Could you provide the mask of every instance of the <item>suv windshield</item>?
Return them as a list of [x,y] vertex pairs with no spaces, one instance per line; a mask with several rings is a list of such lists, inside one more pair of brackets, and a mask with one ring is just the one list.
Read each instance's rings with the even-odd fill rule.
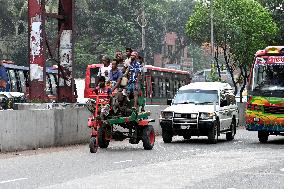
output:
[[198,104],[214,104],[214,101],[217,105],[218,103],[218,91],[216,90],[182,90],[178,92],[173,101],[173,104],[187,104],[191,103]]

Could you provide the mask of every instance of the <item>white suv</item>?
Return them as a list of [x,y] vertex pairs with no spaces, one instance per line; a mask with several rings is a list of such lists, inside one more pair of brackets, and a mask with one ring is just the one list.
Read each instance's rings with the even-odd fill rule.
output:
[[174,135],[182,136],[186,139],[190,139],[193,136],[208,136],[209,143],[216,143],[221,133],[226,134],[226,140],[233,140],[236,133],[236,129],[238,122],[238,109],[232,87],[228,83],[214,82],[197,82],[181,87],[172,101],[170,99],[168,103],[170,106],[161,112],[160,124],[162,128],[162,135],[164,143],[170,143]]

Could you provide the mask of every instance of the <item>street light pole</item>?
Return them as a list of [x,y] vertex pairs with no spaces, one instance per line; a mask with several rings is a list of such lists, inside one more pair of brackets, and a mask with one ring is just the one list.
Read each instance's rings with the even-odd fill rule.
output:
[[215,66],[214,55],[215,57],[214,50],[214,26],[213,19],[214,15],[213,6],[214,2],[213,1],[215,0],[210,0],[210,14],[211,30],[211,76],[214,76],[215,74]]
[[142,50],[144,54],[144,62],[146,62],[145,58],[146,56],[145,48],[146,46],[146,39],[145,41],[146,33],[145,29],[146,25],[146,20],[145,15],[144,2],[142,5],[142,27],[141,25],[142,29]]
[[141,13],[137,18],[137,22],[141,28],[141,34],[142,32],[141,39],[141,49],[144,55],[144,61],[146,64],[145,56],[146,58],[146,51],[145,53],[146,43],[146,28],[145,30],[147,23],[147,21],[145,17],[145,10],[144,1],[142,0],[141,3]]

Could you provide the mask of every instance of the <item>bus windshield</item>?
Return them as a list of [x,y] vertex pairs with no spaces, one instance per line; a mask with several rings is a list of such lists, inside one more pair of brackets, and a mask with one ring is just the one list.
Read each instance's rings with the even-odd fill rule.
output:
[[178,92],[174,99],[173,104],[192,104],[190,103],[197,104],[214,104],[214,103],[218,104],[218,91],[216,90],[182,90]]
[[279,91],[284,91],[284,64],[256,64],[254,68],[254,73],[253,87],[253,91]]

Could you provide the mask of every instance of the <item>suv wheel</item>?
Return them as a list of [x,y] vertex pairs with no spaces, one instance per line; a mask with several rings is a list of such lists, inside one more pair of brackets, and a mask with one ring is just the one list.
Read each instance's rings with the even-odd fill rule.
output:
[[213,126],[208,133],[208,143],[212,144],[216,144],[218,139],[218,131],[219,125],[217,121],[214,121]]
[[228,141],[232,141],[233,140],[236,133],[236,121],[237,120],[233,119],[230,127],[231,131],[227,133],[226,134],[226,138]]
[[265,131],[258,131],[258,136],[260,143],[267,143],[269,135],[269,133]]
[[164,143],[171,143],[172,142],[172,138],[173,136],[171,131],[163,129],[162,132],[162,136]]

